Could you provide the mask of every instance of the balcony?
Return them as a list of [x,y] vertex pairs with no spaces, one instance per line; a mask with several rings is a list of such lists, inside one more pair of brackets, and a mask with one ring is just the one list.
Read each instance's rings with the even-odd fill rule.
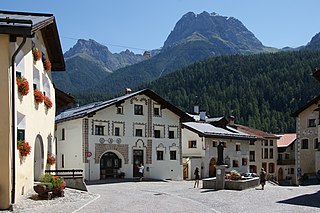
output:
[[284,159],[280,160],[277,160],[277,164],[280,165],[295,165],[295,159]]

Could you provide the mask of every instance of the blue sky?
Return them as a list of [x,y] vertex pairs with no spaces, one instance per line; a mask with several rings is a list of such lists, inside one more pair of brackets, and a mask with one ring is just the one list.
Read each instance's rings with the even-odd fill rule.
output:
[[191,11],[198,14],[204,11],[217,13],[224,16],[231,16],[238,19],[265,45],[280,48],[287,46],[296,47],[307,44],[316,33],[320,32],[320,0],[270,0],[266,1],[254,0],[90,0],[79,0],[53,1],[47,0],[43,1],[37,0],[1,0],[1,10],[53,13],[56,17],[63,50],[65,52],[75,44],[77,39],[92,39],[107,46],[113,52],[118,52],[128,49],[137,53],[141,53],[145,50],[155,49],[161,47],[178,20],[186,13]]

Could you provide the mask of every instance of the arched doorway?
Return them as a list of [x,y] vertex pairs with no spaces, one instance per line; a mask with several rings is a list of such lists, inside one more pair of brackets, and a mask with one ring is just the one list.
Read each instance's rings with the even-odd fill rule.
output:
[[35,141],[34,152],[34,179],[35,181],[39,181],[41,175],[43,174],[44,170],[44,156],[43,141],[41,136],[39,135],[38,134]]
[[112,178],[116,178],[118,173],[118,169],[122,168],[121,167],[121,160],[115,153],[111,152],[105,152],[107,153],[103,154],[100,160],[100,179]]
[[213,158],[210,160],[209,167],[209,177],[215,177],[216,175],[216,162],[215,158]]
[[278,173],[278,181],[282,181],[283,179],[283,169],[281,168],[279,168]]

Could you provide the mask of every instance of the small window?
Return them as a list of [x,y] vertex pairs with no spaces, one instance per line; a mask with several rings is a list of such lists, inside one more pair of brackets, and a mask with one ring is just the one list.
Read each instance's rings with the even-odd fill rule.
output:
[[291,174],[294,174],[294,168],[290,168]]
[[123,114],[123,106],[118,106],[117,109],[117,114]]
[[248,159],[246,158],[242,158],[242,165],[245,166],[247,165]]
[[250,162],[254,162],[255,160],[255,151],[250,151],[249,157],[250,157],[249,161],[250,159]]
[[274,169],[275,167],[274,163],[269,163],[269,173],[274,173]]
[[314,141],[314,149],[319,149],[319,145],[318,138],[315,138]]
[[64,168],[65,166],[65,158],[63,153],[61,156],[61,168]]
[[308,149],[308,139],[303,139],[302,142],[302,147],[300,148],[304,149]]
[[154,110],[154,116],[160,116],[160,109],[157,107],[155,107]]
[[273,140],[270,140],[269,142],[271,147],[272,145],[273,147]]
[[19,71],[16,72],[16,77],[19,78],[22,76],[21,72]]
[[233,160],[233,167],[239,167],[239,165],[238,160]]
[[161,134],[160,130],[154,130],[154,137],[156,138],[160,138],[160,134],[161,136],[160,132]]
[[217,147],[217,141],[212,141],[212,145],[213,143],[212,147]]
[[143,115],[143,105],[141,105],[135,104],[134,107],[134,114],[137,115]]
[[283,156],[282,154],[278,154],[278,160],[282,160],[283,159],[282,155]]
[[267,146],[268,146],[268,140],[264,140],[264,145]]
[[115,127],[115,134],[113,135],[117,136],[120,136],[120,128],[119,127]]
[[187,147],[192,148],[197,148],[197,141],[196,140],[193,140],[189,141],[189,146]]
[[33,84],[33,90],[36,90],[37,88],[37,84]]
[[174,133],[176,132],[172,131],[169,131],[169,139],[174,139],[175,138],[175,134]]
[[95,128],[95,135],[104,135],[104,126],[96,125]]
[[264,150],[264,159],[268,159],[268,149],[266,147]]
[[273,149],[271,148],[270,147],[269,154],[270,159],[273,159]]
[[240,144],[236,144],[236,151],[240,151]]
[[223,147],[226,148],[227,148],[226,143],[227,142],[219,142],[222,143]]
[[308,127],[316,127],[316,119],[309,119],[308,122]]
[[61,140],[65,140],[65,129],[63,127],[61,130]]
[[290,155],[286,153],[285,155],[285,159],[288,160],[290,156]]
[[163,151],[157,151],[157,160],[163,160]]
[[250,145],[255,145],[254,141],[250,141],[249,144]]
[[176,155],[176,151],[170,151],[170,160],[177,160]]
[[25,130],[23,129],[18,129],[17,132],[17,138],[18,142],[20,140],[25,140]]
[[135,134],[135,136],[140,137],[142,137],[142,129],[136,129]]

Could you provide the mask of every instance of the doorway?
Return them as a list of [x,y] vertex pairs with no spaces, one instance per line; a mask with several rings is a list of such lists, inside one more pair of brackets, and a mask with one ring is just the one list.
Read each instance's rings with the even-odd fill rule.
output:
[[213,158],[210,160],[209,167],[209,177],[216,177],[216,162],[215,158]]
[[115,153],[111,152],[104,153],[100,160],[100,179],[112,178],[116,178],[118,173],[118,169],[122,168],[121,167],[121,160]]
[[283,169],[281,168],[279,168],[278,173],[278,181],[282,181],[284,179],[283,176]]
[[140,177],[139,172],[138,166],[144,162],[143,155],[143,150],[133,150],[133,177]]
[[38,134],[35,141],[34,154],[34,179],[35,181],[39,181],[42,174],[43,174],[44,166],[44,157],[43,142],[42,137],[39,135]]

